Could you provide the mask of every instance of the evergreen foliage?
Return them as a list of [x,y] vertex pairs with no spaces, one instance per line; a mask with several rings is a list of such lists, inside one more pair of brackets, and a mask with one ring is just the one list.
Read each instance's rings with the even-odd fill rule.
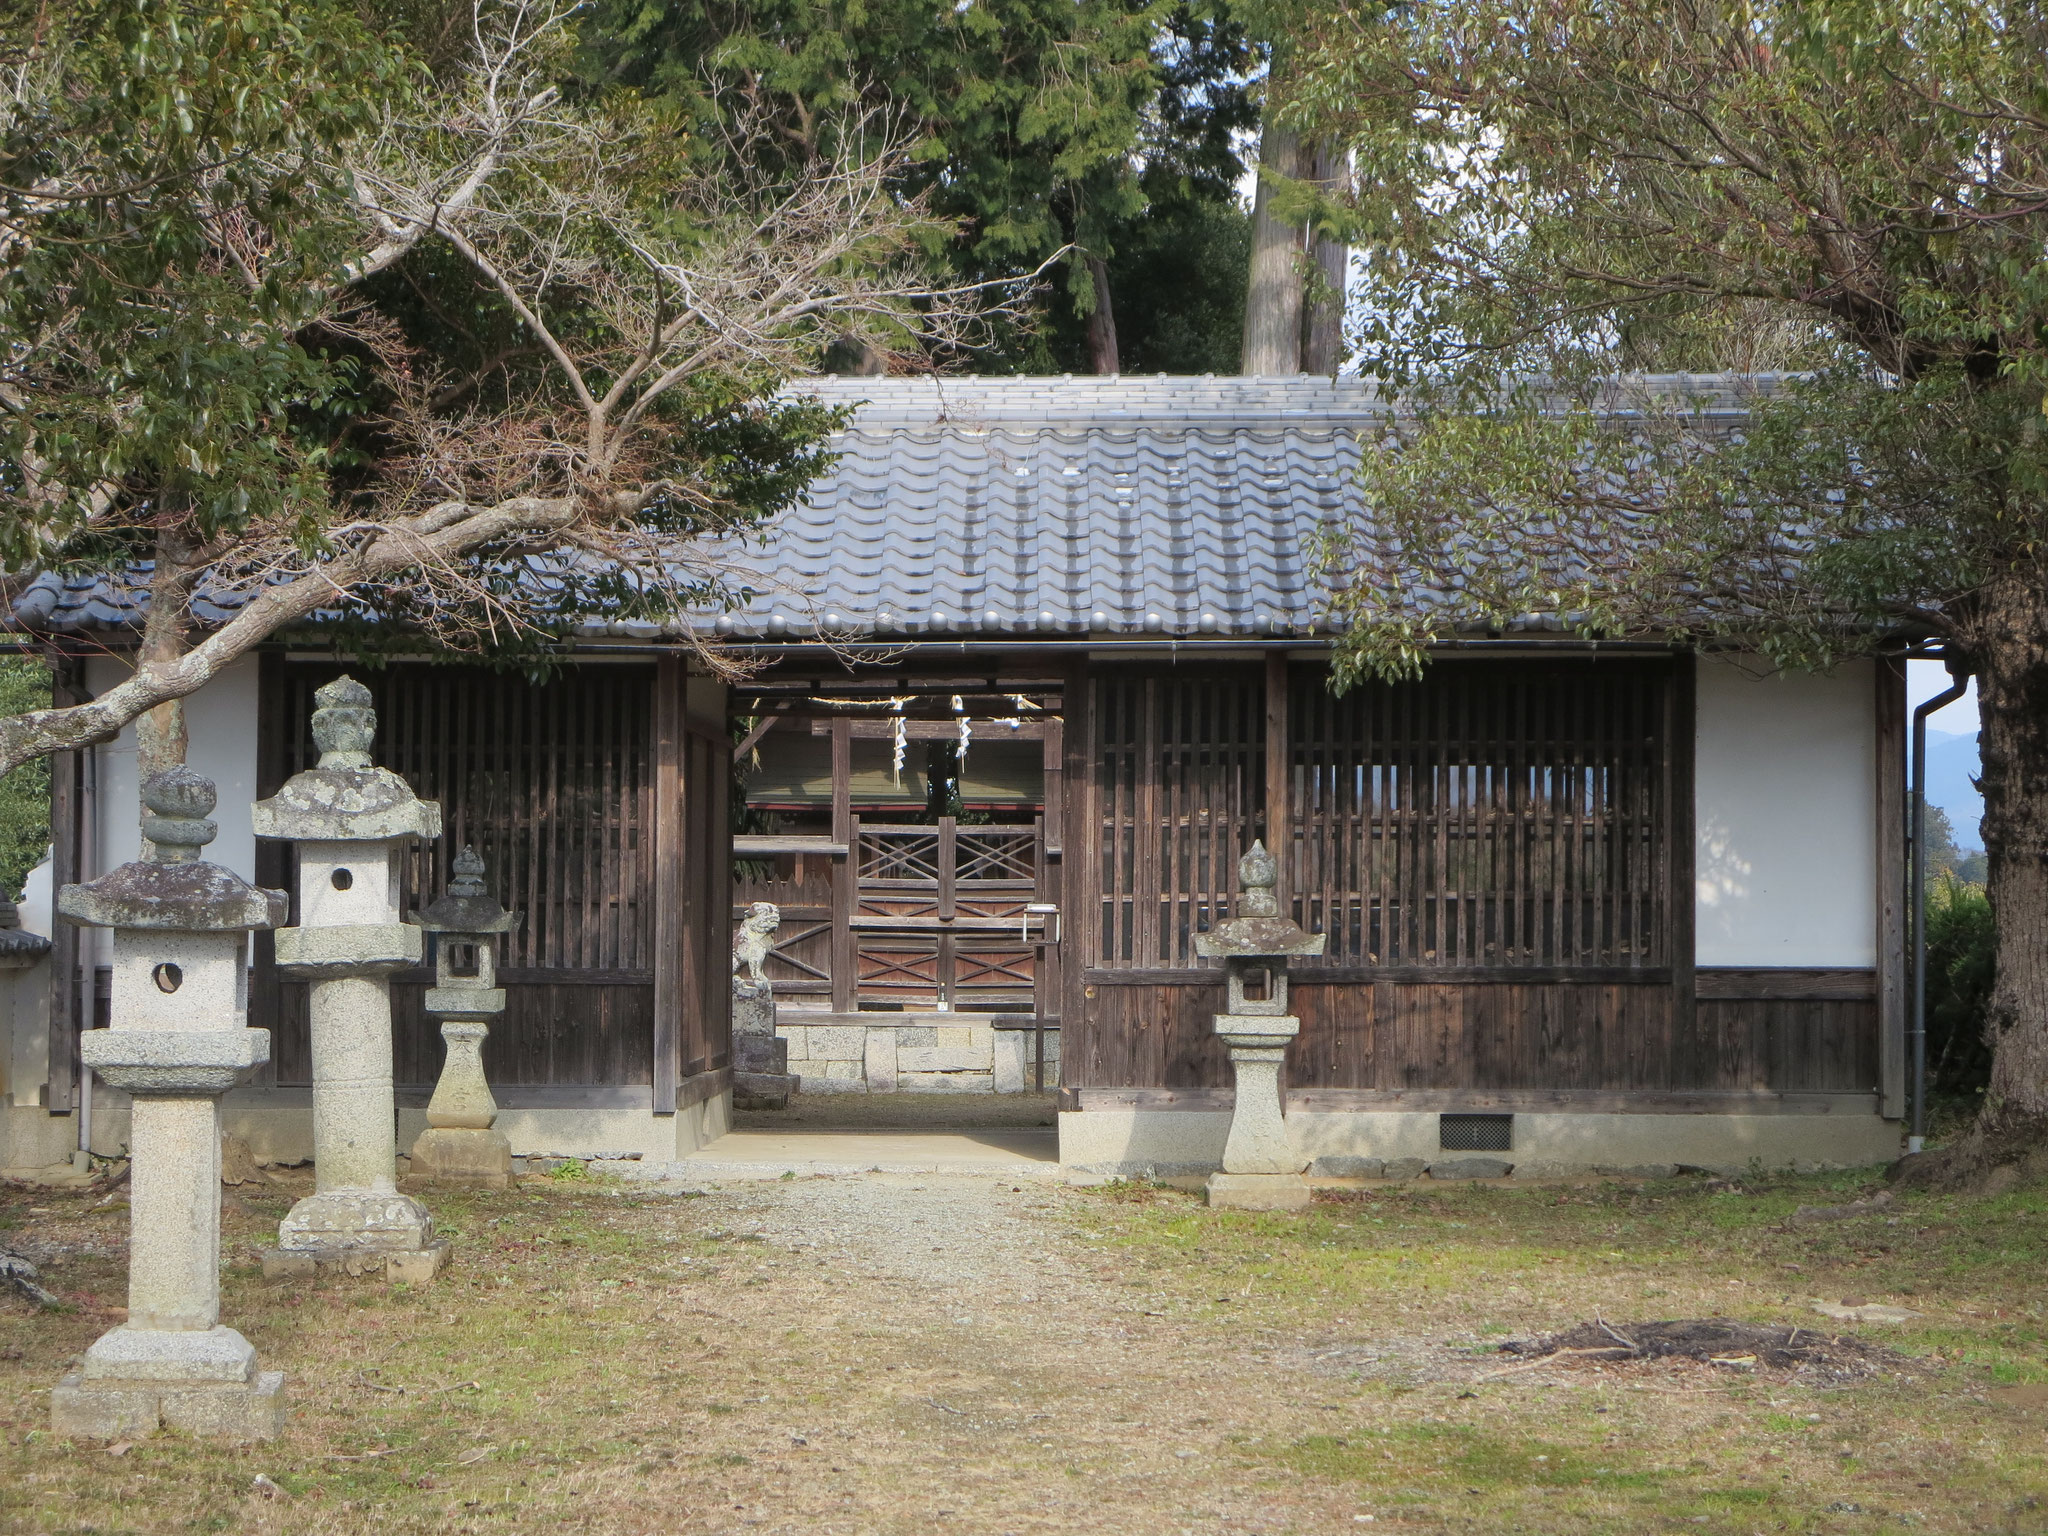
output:
[[683,122],[742,121],[777,140],[792,166],[829,151],[830,112],[855,102],[903,114],[921,138],[904,190],[923,195],[956,232],[939,250],[959,278],[980,280],[1031,271],[1071,246],[1072,252],[1032,324],[1008,328],[994,349],[957,360],[980,371],[1086,371],[1085,323],[1097,301],[1084,256],[1105,260],[1125,370],[1199,371],[1233,366],[1243,278],[1245,214],[1236,201],[1236,137],[1257,120],[1248,84],[1260,54],[1221,2],[1169,4],[1167,0],[980,0],[948,7],[909,0],[778,0],[740,5],[717,0],[597,0],[585,30],[582,71],[589,81],[622,81],[672,103]]
[[576,0],[310,0],[0,0],[0,559],[13,595],[43,572],[96,572],[149,608],[135,676],[90,702],[0,719],[0,767],[108,736],[136,718],[143,763],[161,767],[184,750],[176,702],[272,633],[314,624],[347,643],[405,628],[410,647],[479,653],[548,647],[591,611],[626,620],[666,620],[728,599],[748,575],[734,537],[786,506],[825,465],[834,411],[777,393],[844,332],[958,347],[1003,313],[1002,292],[933,281],[926,249],[951,229],[908,187],[904,125],[872,112],[817,109],[818,150],[796,164],[751,124],[682,122],[663,100],[622,88],[564,90],[583,10]]

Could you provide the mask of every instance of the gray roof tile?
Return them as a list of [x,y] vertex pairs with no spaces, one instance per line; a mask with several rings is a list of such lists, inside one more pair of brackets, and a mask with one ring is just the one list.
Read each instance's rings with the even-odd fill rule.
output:
[[[848,635],[1167,633],[1257,634],[1299,632],[1313,623],[1322,596],[1306,566],[1305,540],[1319,522],[1358,514],[1358,455],[1393,412],[1369,384],[1340,378],[820,378],[791,387],[854,411],[831,445],[840,458],[795,507],[726,552],[760,579],[734,612],[702,615],[701,625],[733,637],[801,638],[823,628]],[[16,603],[16,618],[34,627],[99,628],[138,623],[147,591],[107,580],[42,578]],[[1716,414],[1740,415],[1745,397],[1776,389],[1775,377],[1669,376],[1626,380],[1617,390],[1683,397]],[[586,632],[648,634],[650,627],[593,619]],[[202,598],[195,606],[202,622],[226,616]],[[1612,409],[1625,414],[1630,395],[1617,392]]]

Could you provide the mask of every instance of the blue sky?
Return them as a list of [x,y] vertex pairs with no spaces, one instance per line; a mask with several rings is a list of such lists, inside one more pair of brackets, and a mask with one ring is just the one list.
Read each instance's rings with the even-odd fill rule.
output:
[[[1976,691],[1973,680],[1963,698],[1928,717],[1929,770],[1928,793],[1929,803],[1941,807],[1950,817],[1959,847],[1968,850],[1982,847],[1978,827],[1982,809],[1981,800],[1970,781],[1978,766],[1976,736],[1978,727]],[[1938,662],[1913,661],[1908,664],[1909,707],[1914,707],[1944,690],[1949,682],[1945,668]]]

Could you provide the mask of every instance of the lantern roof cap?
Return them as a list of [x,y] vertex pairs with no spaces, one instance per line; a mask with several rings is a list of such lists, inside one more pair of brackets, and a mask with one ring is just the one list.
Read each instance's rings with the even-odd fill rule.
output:
[[484,880],[485,863],[472,847],[465,845],[452,860],[452,876],[447,893],[420,911],[411,914],[411,921],[428,932],[487,935],[506,932],[520,924],[520,914],[507,911],[489,892]]
[[1325,950],[1326,936],[1309,934],[1290,918],[1280,915],[1277,893],[1279,867],[1275,859],[1257,839],[1239,860],[1239,915],[1218,922],[1207,932],[1194,935],[1193,946],[1200,957],[1245,958],[1319,955]]
[[214,838],[216,827],[207,816],[217,802],[214,784],[180,764],[151,776],[141,787],[146,859],[125,864],[93,881],[63,886],[57,897],[58,917],[85,926],[201,932],[272,929],[286,921],[286,893],[254,887],[230,870],[197,857],[200,849]]
[[321,753],[318,765],[295,775],[271,798],[252,807],[252,824],[258,837],[307,841],[385,841],[407,838],[432,839],[441,835],[439,803],[419,800],[409,785],[390,769],[373,766],[370,757],[377,722],[369,689],[345,675],[316,691],[311,730]]

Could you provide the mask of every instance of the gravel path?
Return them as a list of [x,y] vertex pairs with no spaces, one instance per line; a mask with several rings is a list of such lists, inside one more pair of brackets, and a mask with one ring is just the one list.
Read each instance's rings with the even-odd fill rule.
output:
[[[760,1500],[737,1491],[676,1526],[682,1532],[895,1533],[1200,1532],[1290,1533],[1352,1529],[1353,1496],[1327,1488],[1311,1491],[1237,1455],[1236,1445],[1329,1431],[1347,1388],[1295,1365],[1275,1373],[1271,1330],[1231,1331],[1210,1309],[1162,1292],[1118,1247],[1092,1239],[1074,1204],[1090,1197],[1053,1184],[955,1176],[868,1174],[713,1186],[686,1208],[735,1254],[712,1317],[747,1365],[733,1385],[748,1419],[768,1418],[773,1432],[743,1440]],[[736,1416],[706,1425],[723,1440],[748,1429]]]
[[1080,1283],[1064,1242],[1045,1223],[1058,1198],[1049,1190],[967,1177],[874,1175],[730,1186],[722,1192],[742,1225],[770,1241],[856,1274],[908,1282],[937,1295],[958,1293],[965,1299],[986,1302],[994,1291],[1023,1300]]

